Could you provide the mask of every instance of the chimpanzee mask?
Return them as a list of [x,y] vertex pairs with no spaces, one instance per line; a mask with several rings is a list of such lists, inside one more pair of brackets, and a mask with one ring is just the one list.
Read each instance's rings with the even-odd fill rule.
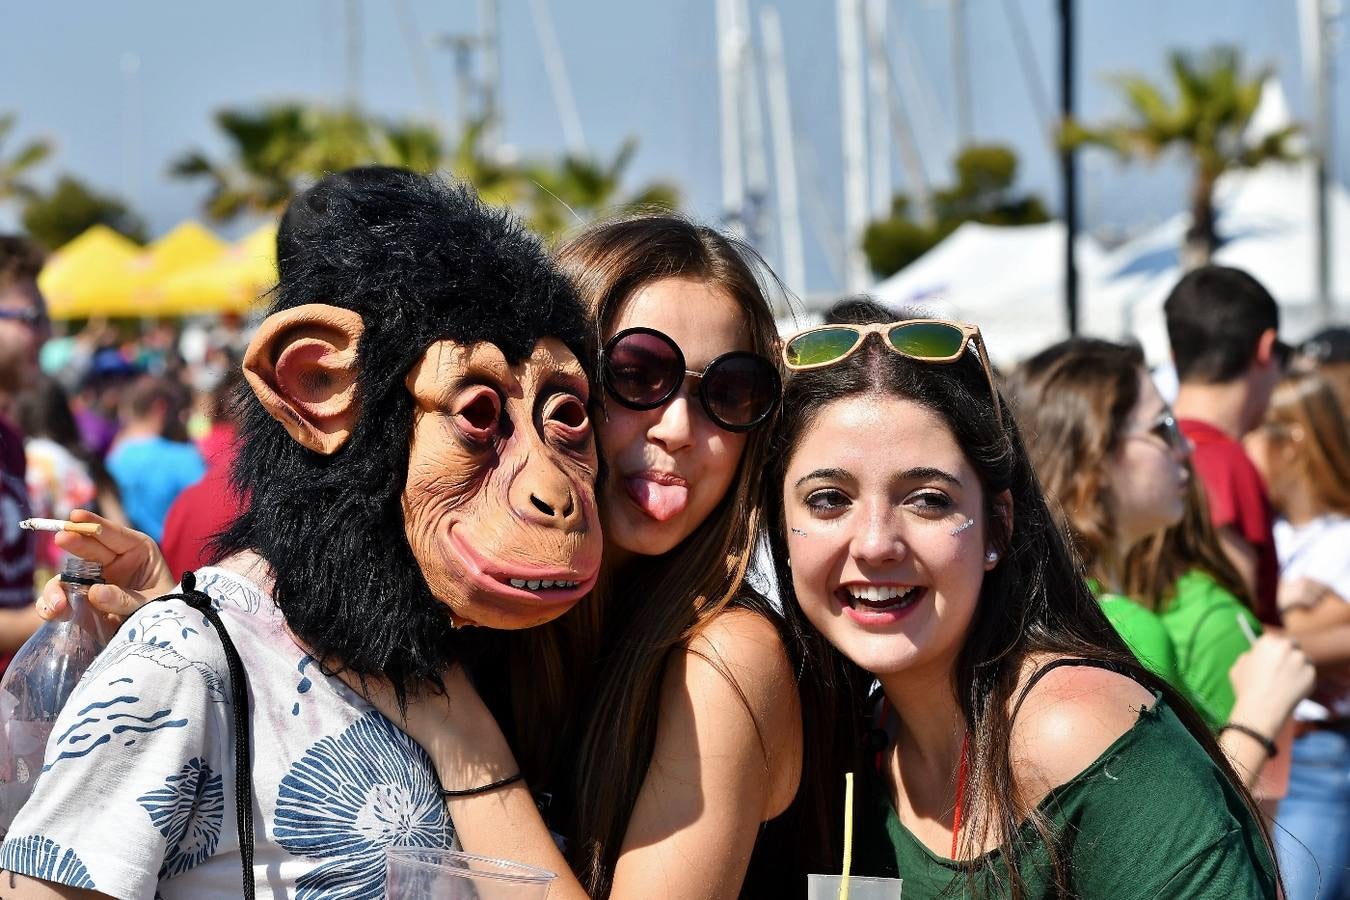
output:
[[485,208],[468,190],[400,170],[368,168],[330,176],[292,203],[279,233],[280,284],[275,305],[248,348],[243,367],[253,396],[246,399],[235,482],[249,497],[248,510],[216,543],[221,553],[250,549],[265,557],[274,572],[276,600],[290,627],[321,658],[407,685],[464,656],[465,624],[510,630],[541,624],[567,611],[595,584],[602,543],[593,491],[599,463],[590,418],[589,327],[575,293],[534,240],[506,214]]
[[[406,483],[402,498],[405,537],[434,597],[449,607],[454,622],[512,630],[540,624],[570,609],[593,586],[599,568],[601,540],[595,505],[596,448],[588,413],[588,378],[578,359],[559,339],[548,337],[536,342],[529,356],[512,364],[499,347],[487,341],[465,346],[446,339],[432,344],[408,373],[405,383],[415,402]],[[313,304],[270,316],[256,335],[245,360],[245,374],[259,400],[299,444],[321,454],[336,454],[346,444],[357,417],[355,348],[363,331],[359,315],[340,308]]]

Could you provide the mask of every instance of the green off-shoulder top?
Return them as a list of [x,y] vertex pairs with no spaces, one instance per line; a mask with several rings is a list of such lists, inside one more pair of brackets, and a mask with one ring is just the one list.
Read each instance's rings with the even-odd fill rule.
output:
[[[1027,899],[1075,897],[1084,900],[1133,900],[1137,898],[1185,898],[1189,900],[1241,900],[1277,897],[1275,868],[1261,829],[1232,785],[1160,697],[1154,705],[1142,711],[1137,722],[1081,773],[1049,794],[1037,808],[1049,823],[1068,871],[1066,890],[1057,889],[1051,876],[1049,849],[1031,823],[1024,824],[1018,835],[1015,856]],[[919,841],[899,820],[880,777],[869,778],[855,821],[854,874],[902,878],[904,900],[941,897],[1009,897],[1007,870],[1000,850],[993,851],[972,862],[958,863],[938,855]]]

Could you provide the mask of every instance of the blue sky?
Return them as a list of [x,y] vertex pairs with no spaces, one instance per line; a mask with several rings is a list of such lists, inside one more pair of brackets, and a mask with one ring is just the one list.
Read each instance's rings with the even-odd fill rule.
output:
[[[201,189],[165,177],[168,160],[190,146],[221,154],[210,116],[215,109],[286,98],[339,102],[346,86],[342,0],[241,0],[212,4],[133,0],[116,3],[31,2],[7,4],[0,44],[0,109],[18,113],[20,134],[54,138],[59,154],[45,172],[72,171],[102,188],[129,196],[157,234],[200,211]],[[692,214],[715,220],[721,209],[714,0],[544,0],[552,15],[589,146],[602,155],[612,154],[629,134],[642,142],[629,174],[633,183],[657,177],[679,183]],[[1251,62],[1276,66],[1296,116],[1311,109],[1301,75],[1295,0],[1078,0],[1080,113],[1090,121],[1118,110],[1106,76],[1131,69],[1162,76],[1165,49],[1236,42]],[[780,0],[807,229],[809,289],[823,293],[838,287],[813,232],[837,230],[842,219],[835,13],[832,0]],[[1045,90],[1055,104],[1056,0],[966,0],[975,138],[1012,144],[1021,154],[1023,182],[1058,207],[1056,171],[1017,59],[1006,8],[1020,4]],[[423,0],[362,0],[361,99],[369,110],[387,115],[456,115],[451,58],[442,50],[422,49],[435,97],[420,87],[398,13],[404,9],[425,44],[436,34],[474,30],[478,3]],[[530,0],[500,0],[505,140],[525,156],[560,152],[565,141],[532,22]],[[891,53],[908,53],[937,110],[918,140],[930,171],[943,172],[955,129],[947,3],[942,0],[890,0]],[[1160,220],[1184,203],[1185,173],[1178,164],[1124,168],[1101,156],[1084,160],[1083,212],[1090,226],[1135,227]],[[1337,167],[1342,174],[1350,161],[1350,114],[1338,122]],[[123,70],[132,53],[140,62],[134,75]],[[1337,63],[1346,70],[1350,54],[1341,45]],[[12,212],[0,210],[0,224],[13,224]],[[761,1],[748,0],[754,22]],[[811,192],[824,201],[812,212]],[[1342,88],[1339,109],[1350,110]]]

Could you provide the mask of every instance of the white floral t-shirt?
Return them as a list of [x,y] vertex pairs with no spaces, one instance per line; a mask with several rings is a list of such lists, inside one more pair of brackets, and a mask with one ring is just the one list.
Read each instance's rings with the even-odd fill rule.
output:
[[[205,617],[181,600],[150,602],[129,619],[82,679],[54,726],[37,786],[0,847],[0,868],[121,898],[233,898],[241,895],[230,682],[222,643]],[[256,584],[236,572],[216,567],[198,570],[198,587],[212,597],[242,660],[250,696],[255,847],[253,873],[259,897],[383,898],[385,885],[384,850],[389,845],[452,847],[455,839],[431,764],[422,749],[338,679],[324,676],[288,635],[276,604]]]

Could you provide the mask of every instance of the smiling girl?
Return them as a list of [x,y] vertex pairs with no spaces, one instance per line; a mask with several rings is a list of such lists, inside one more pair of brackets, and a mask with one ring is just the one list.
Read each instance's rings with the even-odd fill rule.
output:
[[[1249,798],[1200,720],[1169,686],[1142,668],[1124,647],[1077,572],[1070,552],[1045,503],[1012,418],[995,393],[976,328],[921,321],[816,328],[787,340],[784,353],[789,369],[781,442],[771,455],[769,527],[785,598],[791,596],[828,646],[807,654],[823,669],[832,660],[841,706],[868,705],[860,690],[874,675],[883,695],[871,708],[879,749],[866,766],[855,874],[903,876],[905,895],[933,897],[945,891],[1015,897],[1275,897],[1276,873]],[[808,777],[838,778],[827,770]]]

